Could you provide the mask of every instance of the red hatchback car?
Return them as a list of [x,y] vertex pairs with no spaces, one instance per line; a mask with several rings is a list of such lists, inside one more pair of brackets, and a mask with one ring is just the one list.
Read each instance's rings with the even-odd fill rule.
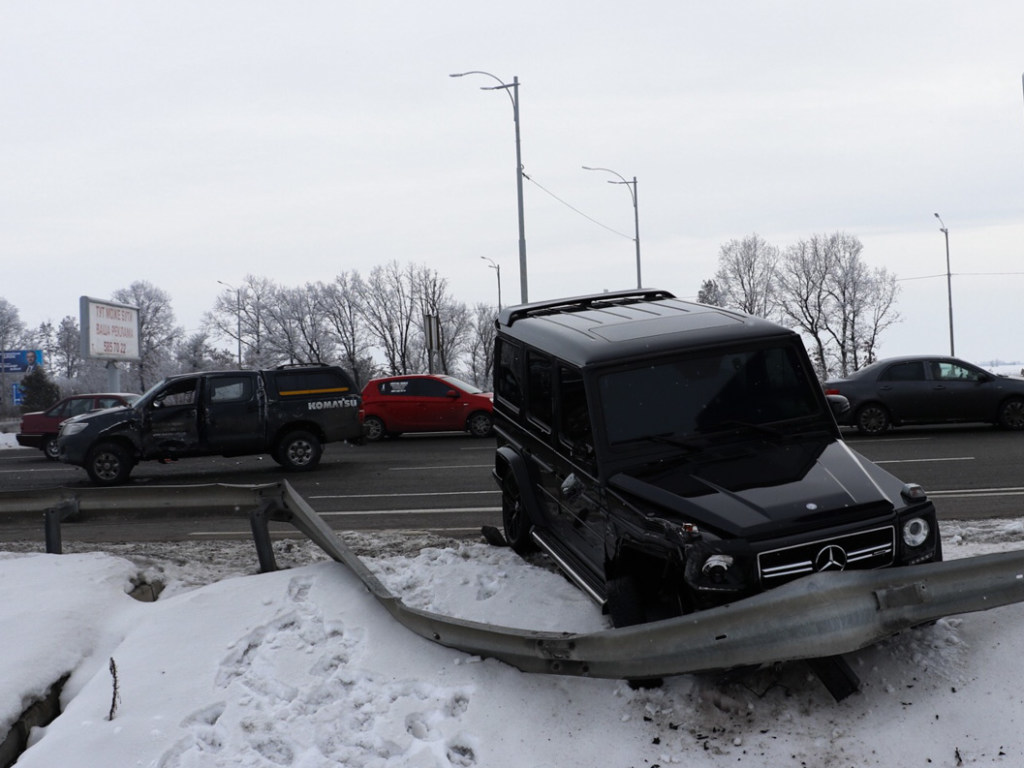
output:
[[428,375],[420,374],[373,379],[368,382],[362,392],[364,416],[363,433],[366,440],[376,441],[386,437],[395,437],[405,432],[465,431],[476,437],[485,437],[492,433],[493,395],[458,379],[444,375]]
[[96,410],[132,405],[141,396],[130,393],[95,393],[75,395],[62,399],[45,411],[25,413],[22,418],[20,431],[16,436],[17,441],[21,446],[41,449],[48,458],[56,459],[58,454],[57,439],[61,422],[74,416]]

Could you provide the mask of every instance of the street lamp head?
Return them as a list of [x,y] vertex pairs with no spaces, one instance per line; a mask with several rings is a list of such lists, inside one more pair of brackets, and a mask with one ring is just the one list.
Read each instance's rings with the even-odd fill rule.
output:
[[947,232],[947,230],[942,219],[938,212],[934,213],[935,218],[939,221],[940,225],[940,231]]

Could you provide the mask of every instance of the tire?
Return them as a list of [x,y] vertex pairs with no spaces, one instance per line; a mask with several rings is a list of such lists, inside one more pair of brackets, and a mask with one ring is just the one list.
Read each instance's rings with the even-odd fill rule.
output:
[[1004,402],[1000,407],[998,415],[998,423],[1001,428],[1018,431],[1024,429],[1024,399],[1018,398],[1011,398]]
[[363,433],[364,439],[368,442],[374,442],[379,441],[388,435],[384,423],[379,417],[373,416],[369,416],[364,419],[363,426]]
[[293,471],[308,471],[313,469],[319,464],[322,454],[322,446],[318,438],[310,432],[303,430],[296,430],[285,435],[278,444],[273,456],[285,469]]
[[505,479],[502,490],[502,516],[504,535],[510,547],[520,556],[524,556],[536,551],[537,547],[530,534],[532,524],[515,480],[510,476]]
[[859,408],[855,415],[854,422],[859,432],[867,434],[880,434],[888,430],[892,423],[890,414],[884,406],[876,403],[869,403]]
[[42,448],[43,453],[48,459],[55,460],[59,458],[59,450],[58,439],[56,435],[45,436]]
[[491,415],[485,412],[481,411],[472,414],[467,421],[467,430],[473,437],[482,438],[490,436],[493,431],[493,419]]
[[116,443],[108,442],[99,444],[90,450],[85,467],[90,478],[95,485],[104,486],[111,486],[125,484],[135,463],[126,448]]

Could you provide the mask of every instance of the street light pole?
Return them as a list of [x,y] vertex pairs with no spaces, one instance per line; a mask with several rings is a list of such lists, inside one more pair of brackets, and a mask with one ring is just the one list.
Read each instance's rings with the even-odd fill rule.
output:
[[937,211],[934,215],[938,220],[940,224],[940,230],[944,235],[945,239],[947,288],[948,300],[949,326],[950,352],[950,356],[955,356],[954,339],[954,330],[952,298],[950,260],[949,241],[949,232]]
[[490,267],[496,271],[497,278],[498,300],[498,311],[500,312],[502,308],[501,289],[501,270],[500,265],[490,258],[482,255],[480,258],[488,262]]
[[642,286],[638,209],[638,200],[637,179],[634,175],[631,182],[612,169],[597,167],[582,166],[584,170],[599,171],[604,171],[612,174],[618,177],[620,181],[609,180],[608,183],[626,185],[630,192],[634,210],[635,237],[634,237],[636,256],[636,265],[637,287],[639,290]]
[[518,210],[519,258],[521,293],[521,300],[523,304],[528,303],[528,287],[523,196],[523,168],[521,154],[519,104],[518,88],[519,84],[518,77],[514,77],[512,83],[506,83],[496,76],[486,71],[476,70],[450,74],[450,77],[462,77],[467,75],[478,74],[487,76],[497,81],[500,85],[480,87],[484,90],[505,90],[512,101],[515,135],[517,198]]
[[236,299],[236,326],[237,348],[238,368],[242,369],[242,352],[241,329],[241,299],[240,290],[218,279],[217,283],[235,291]]

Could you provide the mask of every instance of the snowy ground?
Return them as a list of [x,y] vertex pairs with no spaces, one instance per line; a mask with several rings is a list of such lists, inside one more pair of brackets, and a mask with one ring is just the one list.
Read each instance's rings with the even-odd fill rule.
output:
[[[849,656],[863,683],[862,691],[837,704],[801,663],[787,664],[727,683],[712,675],[670,677],[661,689],[635,690],[620,682],[525,674],[497,662],[469,657],[414,636],[392,620],[351,574],[304,541],[277,544],[280,572],[259,575],[252,542],[80,547],[65,543],[65,556],[40,555],[41,541],[0,551],[0,622],[4,640],[0,663],[0,732],[55,681],[70,672],[62,698],[64,712],[52,725],[36,731],[18,768],[157,766],[161,768],[378,766],[522,768],[765,765],[829,767],[894,766],[1024,765],[1024,605],[946,619]],[[470,619],[531,628],[589,631],[607,626],[603,616],[560,576],[483,543],[439,540],[420,534],[345,537],[390,589],[413,605]],[[943,526],[947,558],[1024,547],[1024,525],[1015,520]],[[166,584],[158,602],[142,603],[127,595],[139,582]]]

